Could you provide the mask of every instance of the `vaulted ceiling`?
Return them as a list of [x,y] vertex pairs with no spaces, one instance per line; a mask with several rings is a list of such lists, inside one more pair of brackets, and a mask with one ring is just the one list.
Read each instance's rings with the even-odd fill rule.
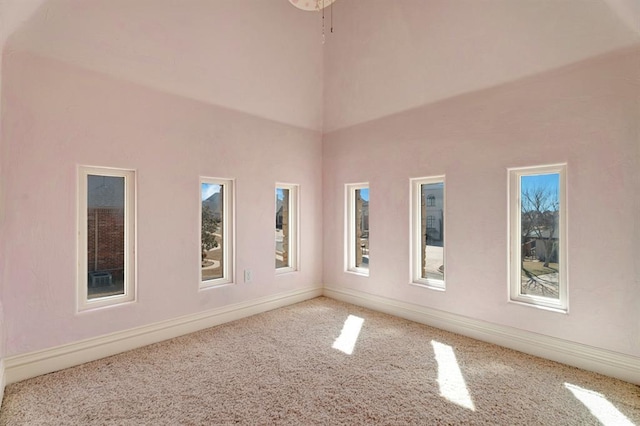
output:
[[287,0],[0,0],[0,42],[5,58],[15,52],[27,51],[159,90],[305,128],[330,131],[464,93],[501,84],[640,43],[640,0],[338,0],[333,7],[333,21],[328,10],[325,19],[326,44],[322,43],[322,14],[301,11],[291,6]]

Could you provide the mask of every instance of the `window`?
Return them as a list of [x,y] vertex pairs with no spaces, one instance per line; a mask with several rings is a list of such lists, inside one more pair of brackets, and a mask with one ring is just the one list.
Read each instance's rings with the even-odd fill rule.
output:
[[[427,218],[427,222],[426,227],[427,225],[427,230],[430,229],[434,229],[435,225],[435,216],[429,215]],[[429,206],[428,203],[427,206]],[[427,234],[428,236],[428,233]]]
[[565,311],[568,307],[567,295],[566,202],[566,164],[514,169],[509,169],[510,246],[510,300]]
[[79,311],[127,302],[135,301],[135,171],[125,170],[79,166],[78,200],[78,256],[77,305]]
[[444,275],[445,265],[445,221],[444,217],[445,201],[445,187],[444,176],[437,176],[433,177],[411,179],[412,249],[412,282],[432,288],[441,290],[445,289]]
[[346,270],[365,275],[369,275],[369,188],[367,183],[360,184],[350,184],[346,186],[346,212],[347,216],[346,225],[346,236],[347,240],[345,244],[346,250]]
[[298,186],[289,184],[276,184],[275,197],[275,265],[277,272],[287,272],[297,270],[297,245],[298,227],[297,229],[298,218],[297,214],[298,208]]
[[228,179],[208,178],[202,177],[200,181],[200,199],[201,203],[200,216],[200,226],[201,244],[200,249],[201,271],[201,278],[200,289],[233,283],[233,260],[234,256],[233,223],[233,181]]

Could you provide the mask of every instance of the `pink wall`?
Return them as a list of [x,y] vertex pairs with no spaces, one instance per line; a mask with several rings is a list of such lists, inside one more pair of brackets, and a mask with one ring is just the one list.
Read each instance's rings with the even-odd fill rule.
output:
[[[42,5],[25,24],[14,33],[7,45],[6,51],[28,51],[159,90],[299,127],[322,130],[322,50],[319,15],[298,10],[287,1],[239,0],[145,0],[125,1],[103,0],[80,1],[74,0],[49,0]],[[24,7],[15,7],[9,18],[26,15],[28,11]],[[34,0],[3,0],[11,2],[38,1]]]
[[[639,35],[610,12],[611,1],[518,2],[465,0],[336,2],[335,31],[321,50],[319,15],[302,12],[283,2],[216,0],[185,5],[172,1],[143,1],[135,8],[110,0],[94,0],[87,8],[68,1],[48,1],[11,39],[2,57],[1,188],[0,300],[6,315],[0,317],[0,356],[20,354],[267,295],[321,284],[358,290],[640,356],[640,290],[640,239],[639,53],[630,49],[549,72],[544,71],[638,43]],[[568,161],[570,312],[568,316],[507,303],[507,245],[506,168]],[[76,231],[76,166],[80,164],[133,168],[138,171],[138,303],[75,315]],[[198,292],[197,187],[199,175],[237,178],[237,271],[253,269],[254,283]],[[409,177],[447,175],[447,291],[442,293],[409,286]],[[371,182],[371,277],[364,278],[343,273],[343,198],[345,182]],[[297,274],[273,275],[273,186],[276,181],[301,183],[301,270]]]
[[[5,252],[0,299],[4,302],[7,339],[6,356],[11,356],[286,291],[317,286],[322,283],[321,133],[290,126],[156,91],[26,53],[14,53],[3,58],[3,106],[2,163],[4,191],[1,204],[5,206],[4,231]],[[76,248],[76,168],[78,164],[129,168],[137,170],[138,230],[138,303],[75,314]],[[198,292],[199,225],[199,179],[200,175],[236,179],[236,270],[241,277],[245,267],[253,270],[253,282]],[[299,272],[274,276],[274,186],[276,182],[300,183],[301,221],[301,263]]]
[[[504,85],[453,98],[326,134],[323,141],[324,209],[324,281],[327,286],[356,290],[632,355],[640,356],[640,268],[638,252],[640,245],[640,49],[625,50]],[[507,260],[507,168],[548,164],[568,162],[568,229],[569,315],[508,303]],[[409,178],[446,174],[447,266],[446,293],[410,285]],[[369,181],[370,185],[370,277],[344,273],[344,184]],[[357,81],[359,75],[345,71],[341,78]]]
[[337,1],[334,6],[335,31],[327,39],[324,64],[324,130],[331,131],[408,110],[440,100],[529,76],[640,42],[639,26],[634,30],[626,26],[611,9],[613,2],[623,8],[622,2],[591,0],[537,1],[489,0],[485,1],[467,0],[372,0],[368,1]]

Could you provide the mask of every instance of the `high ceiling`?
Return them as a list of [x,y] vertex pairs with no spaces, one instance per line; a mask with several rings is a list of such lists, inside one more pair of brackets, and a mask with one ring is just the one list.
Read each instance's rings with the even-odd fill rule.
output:
[[[26,51],[173,94],[301,127],[322,130],[322,47],[317,34],[318,14],[298,10],[285,0],[48,0],[35,9],[14,7],[16,19],[22,19],[31,12],[30,18],[13,33],[5,46],[4,54]],[[5,6],[14,5],[24,0],[5,0]]]
[[299,11],[286,0],[0,0],[0,44],[6,53],[26,51],[159,90],[305,128],[329,131],[470,91],[501,84],[640,43],[640,0],[338,0],[333,7],[335,33],[328,33],[329,19],[325,19],[328,43],[321,44],[321,13]]
[[406,0],[396,1],[374,0],[369,2],[349,1],[349,6],[333,11],[340,19],[337,23],[337,37],[330,38],[325,53],[324,85],[325,89],[324,130],[329,131],[372,120],[453,97],[518,81],[603,55],[637,46],[640,42],[640,0],[625,3],[619,0],[468,0]]

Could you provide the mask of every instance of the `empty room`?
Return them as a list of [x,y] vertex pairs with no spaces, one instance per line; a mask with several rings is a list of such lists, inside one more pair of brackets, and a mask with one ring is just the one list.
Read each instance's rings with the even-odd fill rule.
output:
[[574,424],[640,425],[640,0],[0,0],[0,425],[69,424]]

